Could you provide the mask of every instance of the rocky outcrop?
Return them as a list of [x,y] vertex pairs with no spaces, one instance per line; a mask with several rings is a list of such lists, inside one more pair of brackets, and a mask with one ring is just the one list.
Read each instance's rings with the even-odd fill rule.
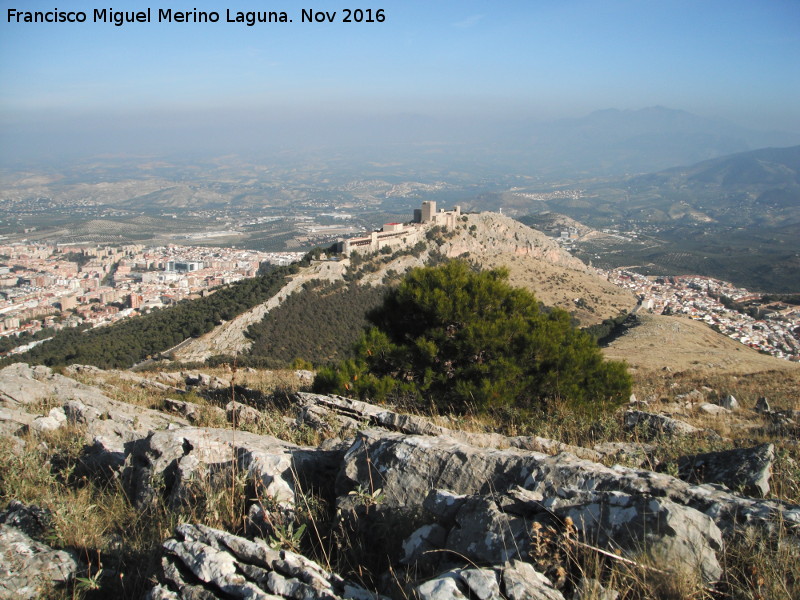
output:
[[476,226],[480,234],[472,237],[468,229],[457,230],[455,238],[445,239],[439,250],[447,256],[455,258],[467,253],[471,255],[483,257],[502,254],[507,255],[528,256],[540,259],[549,263],[580,271],[587,271],[587,265],[571,255],[559,246],[552,238],[513,219],[498,213],[485,212],[469,215],[469,223]]
[[189,425],[184,418],[110,399],[98,389],[57,373],[44,366],[30,366],[18,363],[0,370],[0,422],[5,430],[16,429],[15,435],[30,430],[37,433],[52,431],[68,425],[79,427],[85,437],[87,448],[78,471],[110,473],[117,472],[124,462],[130,444],[147,436],[150,432],[170,427]]
[[769,481],[772,474],[772,466],[775,456],[773,444],[763,444],[752,448],[747,448],[697,454],[682,458],[679,462],[680,477],[687,481],[722,484],[733,490],[741,490],[746,494],[764,497],[769,493],[770,488]]
[[0,596],[0,600],[39,599],[55,588],[70,582],[78,574],[79,564],[74,552],[54,549],[33,538],[40,537],[51,527],[51,518],[48,512],[35,506],[28,507],[13,501],[9,509],[0,514]]
[[431,490],[437,488],[456,494],[503,494],[517,487],[539,494],[544,499],[565,497],[573,493],[615,492],[627,495],[664,498],[696,510],[712,518],[723,531],[730,530],[740,521],[752,521],[768,525],[771,519],[779,516],[791,527],[800,527],[800,507],[752,498],[709,485],[694,485],[668,475],[645,470],[616,466],[612,468],[564,453],[553,456],[513,449],[502,450],[470,446],[445,437],[409,436],[366,429],[345,454],[336,484],[337,495],[343,503],[350,491],[359,488],[381,487],[387,505],[398,507],[422,506]]
[[[166,414],[111,400],[101,390],[43,368],[16,365],[0,370],[0,427],[21,444],[52,428],[72,427],[87,437],[80,467],[118,476],[129,499],[142,510],[157,502],[181,508],[236,485],[248,515],[244,532],[283,542],[278,527],[307,509],[310,495],[330,510],[326,545],[334,539],[357,539],[366,554],[381,554],[369,578],[372,591],[359,587],[302,556],[254,540],[192,524],[181,525],[164,547],[162,570],[150,598],[283,598],[298,600],[376,597],[378,592],[432,599],[613,598],[615,593],[588,579],[578,581],[561,567],[570,548],[623,560],[640,561],[643,555],[670,578],[693,572],[705,586],[721,578],[720,562],[727,539],[747,523],[769,532],[779,523],[791,537],[800,533],[800,507],[757,497],[766,494],[774,450],[771,445],[687,457],[680,463],[682,479],[642,468],[602,465],[597,458],[622,457],[627,464],[653,464],[654,447],[643,444],[605,444],[586,450],[542,438],[456,431],[426,419],[339,397],[300,393],[292,396],[299,422],[338,435],[317,448],[303,447],[268,436],[241,431],[238,425],[263,423],[262,401],[239,404],[225,388],[217,399],[236,426],[223,429],[189,426],[187,419],[198,421],[196,405],[177,399],[165,403]],[[0,517],[0,536],[20,555],[0,566],[0,576],[28,590],[20,575],[43,563],[48,564],[36,585],[62,582],[76,576],[74,556],[45,547],[40,538],[49,526],[47,513],[16,505]],[[626,419],[639,432],[677,436],[703,434],[663,415],[629,410]]]
[[536,436],[520,436],[508,437],[493,433],[479,433],[456,430],[432,423],[429,419],[419,416],[399,413],[364,402],[339,396],[297,392],[292,396],[297,410],[297,424],[304,424],[333,433],[348,433],[352,435],[365,426],[375,426],[388,430],[412,435],[445,436],[478,447],[507,448],[511,447],[553,454],[560,452],[570,452],[580,457],[598,461],[602,455],[595,451]]
[[[234,473],[244,474],[263,498],[290,506],[294,504],[296,487],[303,481],[325,481],[326,470],[335,472],[339,452],[300,447],[273,437],[226,429],[185,427],[178,429],[157,431],[131,445],[122,474],[122,481],[129,496],[136,506],[143,507],[150,505],[158,498],[164,498],[170,507],[193,502],[196,495],[201,495],[220,485],[229,485]],[[326,479],[333,479],[329,472]]]
[[293,552],[273,549],[260,541],[251,541],[225,532],[200,525],[183,524],[176,528],[175,536],[164,543],[165,555],[162,562],[161,583],[148,593],[148,598],[178,598],[182,599],[209,598],[241,598],[271,600],[282,598],[289,600],[325,600],[350,599],[358,600],[379,599],[377,595],[328,571],[313,561]]
[[631,410],[626,412],[624,417],[625,427],[629,430],[636,430],[647,439],[655,437],[663,434],[675,436],[701,434],[702,430],[682,421],[664,415],[636,410]]

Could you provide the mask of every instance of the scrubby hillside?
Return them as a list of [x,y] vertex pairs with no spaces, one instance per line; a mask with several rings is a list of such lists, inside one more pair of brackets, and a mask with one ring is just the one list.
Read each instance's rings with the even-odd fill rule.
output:
[[800,373],[800,364],[794,363],[762,354],[738,342],[716,332],[705,324],[685,317],[653,315],[644,313],[637,313],[637,324],[618,337],[604,349],[605,357],[615,360],[625,360],[631,367],[646,369],[661,369],[665,367],[675,371],[698,369],[708,372],[745,374],[768,371],[783,371],[789,373]]
[[[332,320],[321,322],[318,315],[300,314],[304,308],[316,303],[317,299],[296,300],[291,306],[283,306],[285,300],[294,294],[305,296],[318,294],[318,288],[311,284],[316,280],[337,284],[345,281],[353,291],[359,286],[393,285],[410,269],[454,258],[463,258],[484,269],[503,267],[509,268],[511,285],[531,290],[542,304],[565,309],[584,327],[632,309],[636,304],[633,296],[594,274],[586,265],[563,250],[551,238],[512,219],[496,213],[465,214],[453,230],[430,227],[423,241],[412,247],[398,247],[367,255],[355,254],[342,260],[320,260],[302,269],[269,301],[206,334],[183,345],[173,353],[176,360],[183,362],[201,362],[215,356],[247,356],[258,364],[287,364],[288,347],[301,348],[287,340],[263,339],[280,331],[282,335],[304,335],[304,347],[316,343],[321,347],[307,355],[290,357],[330,362],[343,358],[341,353],[327,351],[335,324]],[[346,315],[346,322],[363,321],[363,313],[377,305],[371,294],[352,293],[365,301],[342,303],[342,310],[361,311],[360,315]],[[305,334],[288,324],[308,321],[320,323],[316,329]],[[355,340],[356,330],[342,334]]]

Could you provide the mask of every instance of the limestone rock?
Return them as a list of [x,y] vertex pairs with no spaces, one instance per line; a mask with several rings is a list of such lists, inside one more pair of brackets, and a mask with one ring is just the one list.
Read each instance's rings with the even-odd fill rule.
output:
[[500,450],[488,448],[479,448],[458,442],[448,437],[412,436],[365,429],[346,453],[336,484],[337,496],[345,496],[360,485],[364,489],[370,489],[370,481],[380,481],[389,507],[421,506],[428,495],[433,481],[439,487],[457,494],[488,493],[492,491],[502,491],[528,478],[532,461],[538,458],[544,459],[546,455],[514,449]]
[[459,577],[469,589],[470,596],[474,596],[480,600],[502,600],[503,597],[500,590],[498,574],[495,569],[477,568],[470,568],[466,569],[461,569],[457,572]]
[[664,415],[640,411],[632,410],[626,412],[624,418],[625,427],[630,430],[637,429],[641,429],[643,434],[647,436],[654,436],[660,434],[675,435],[673,436],[700,434],[703,431],[682,421]]
[[679,470],[681,478],[687,481],[722,484],[733,490],[742,490],[746,493],[763,497],[767,495],[770,489],[769,482],[772,472],[772,465],[774,461],[774,444],[763,444],[752,448],[737,449],[693,455],[681,458],[679,462]]
[[[196,404],[171,398],[167,398],[164,402],[164,410],[175,413],[185,418],[191,423],[196,423],[200,416],[200,407]],[[224,419],[226,413],[217,407],[213,407],[217,409]]]
[[468,600],[468,596],[460,590],[458,584],[459,580],[455,573],[445,573],[416,587],[415,594],[420,600]]
[[[123,463],[128,445],[147,436],[149,432],[177,425],[188,425],[187,421],[179,417],[166,415],[157,411],[110,399],[97,388],[53,372],[48,367],[38,366],[32,367],[19,362],[0,370],[0,425],[4,422],[2,417],[16,415],[14,421],[27,423],[34,432],[53,430],[68,424],[80,426],[84,432],[88,451],[81,460],[77,474],[99,471],[108,474],[120,468]],[[43,404],[60,403],[46,415],[23,417],[21,408]],[[69,372],[77,373],[86,370],[73,367]],[[12,428],[10,421],[6,420],[6,430]]]
[[101,417],[101,412],[96,408],[92,406],[87,406],[79,400],[69,400],[63,406],[63,410],[67,421],[71,424],[85,425]]
[[513,560],[502,569],[502,579],[505,591],[505,595],[508,600],[564,600],[563,596],[558,590],[554,589],[547,578],[536,570],[531,564],[517,560]]
[[254,425],[258,424],[262,421],[263,417],[262,413],[250,406],[235,401],[231,401],[225,407],[227,422],[234,423],[238,426],[244,424],[249,424]]
[[462,505],[455,519],[455,526],[451,529],[446,541],[445,548],[458,554],[477,564],[502,564],[514,558],[520,558],[530,536],[528,523],[522,518],[503,512],[489,496],[473,496]]
[[770,405],[766,397],[759,397],[756,403],[755,407],[755,411],[760,414],[770,413],[771,411]]
[[[562,594],[552,586],[545,576],[535,570],[531,564],[520,561],[514,561],[490,568],[473,568],[455,569],[442,573],[415,587],[413,594],[421,600],[465,600],[469,598],[480,600],[564,600]],[[501,584],[505,592],[505,596],[501,590]]]
[[192,598],[245,598],[257,600],[274,600],[281,598],[296,600],[382,599],[377,595],[326,570],[316,563],[298,554],[284,550],[275,550],[258,541],[251,541],[226,532],[201,525],[184,524],[176,528],[174,537],[163,543],[166,554],[162,562],[162,572],[158,583],[149,593],[150,598],[177,598],[188,600]]
[[618,466],[612,468],[565,453],[553,456],[510,448],[505,450],[473,447],[443,436],[435,437],[411,436],[375,430],[365,430],[346,452],[336,483],[336,494],[341,498],[357,488],[370,489],[370,482],[380,481],[386,507],[423,507],[434,485],[454,495],[492,494],[501,495],[520,486],[541,498],[556,497],[570,490],[590,492],[614,491],[633,496],[665,497],[678,504],[695,509],[711,517],[722,530],[729,530],[742,521],[759,523],[766,527],[777,517],[794,526],[800,526],[800,507],[747,497],[714,486],[690,484],[677,478],[647,470]]
[[36,541],[15,527],[0,523],[0,556],[4,557],[0,563],[0,599],[29,599],[34,600],[42,597],[47,590],[70,581],[78,571],[78,562],[73,553],[61,550],[55,550],[44,544]]
[[447,530],[439,524],[434,523],[425,525],[414,531],[402,544],[403,556],[400,560],[401,564],[411,565],[422,560],[430,560],[426,555],[429,551],[441,549],[445,544],[447,534]]
[[697,407],[697,410],[708,415],[714,416],[718,416],[727,414],[730,412],[729,409],[719,405],[705,402],[701,404]]
[[293,504],[296,482],[312,476],[315,469],[329,469],[339,454],[300,447],[273,437],[226,429],[184,427],[179,429],[158,431],[132,444],[123,470],[123,483],[132,501],[138,506],[150,505],[161,492],[171,506],[189,501],[194,494],[203,492],[196,486],[211,485],[228,477],[235,463],[237,469],[259,485],[259,493],[281,503]]
[[51,416],[41,416],[36,418],[35,418],[30,427],[35,432],[40,433],[54,431],[65,425],[65,419],[58,419]]
[[577,528],[591,543],[611,549],[618,548],[635,556],[647,552],[668,570],[673,570],[679,566],[699,570],[706,582],[716,581],[722,572],[716,553],[722,549],[722,534],[712,518],[693,508],[681,505],[667,499],[613,492],[565,492],[563,497],[547,499],[548,508],[563,518],[570,517]]
[[4,524],[15,528],[34,539],[41,541],[53,527],[52,514],[48,509],[44,509],[34,505],[26,505],[16,500],[12,500],[7,509],[0,513],[0,524]]
[[597,453],[604,459],[612,460],[630,467],[640,467],[649,466],[654,464],[654,454],[656,449],[655,445],[635,442],[602,442],[604,443],[594,445],[593,450]]
[[566,451],[591,460],[599,460],[600,456],[592,450],[578,447],[536,436],[526,436],[508,437],[493,433],[477,433],[455,430],[433,423],[423,416],[402,414],[364,402],[333,395],[324,395],[299,392],[292,396],[298,407],[298,422],[328,431],[332,430],[330,422],[337,422],[340,430],[349,430],[355,432],[365,424],[411,435],[445,436],[476,447],[504,448],[513,447],[552,454]]
[[735,410],[739,408],[739,403],[736,398],[732,395],[729,394],[720,400],[719,405],[731,411]]

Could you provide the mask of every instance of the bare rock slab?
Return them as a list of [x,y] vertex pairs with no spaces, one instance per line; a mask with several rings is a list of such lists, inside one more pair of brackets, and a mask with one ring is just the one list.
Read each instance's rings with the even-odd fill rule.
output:
[[722,484],[733,490],[741,490],[748,494],[763,497],[770,492],[770,481],[775,454],[773,444],[763,444],[755,447],[705,453],[683,457],[679,462],[679,472],[682,479],[692,482],[713,483]]
[[176,527],[175,536],[164,543],[165,554],[158,584],[149,593],[149,597],[187,600],[199,597],[211,599],[244,598],[256,600],[313,600],[366,599],[383,600],[379,596],[328,571],[315,562],[301,555],[284,550],[275,550],[260,541],[253,541],[219,530],[200,525],[185,524]]
[[0,556],[4,557],[0,563],[0,599],[27,599],[33,600],[43,597],[48,590],[68,582],[75,576],[78,570],[78,562],[73,553],[61,550],[55,550],[44,544],[33,539],[17,528],[0,523]]

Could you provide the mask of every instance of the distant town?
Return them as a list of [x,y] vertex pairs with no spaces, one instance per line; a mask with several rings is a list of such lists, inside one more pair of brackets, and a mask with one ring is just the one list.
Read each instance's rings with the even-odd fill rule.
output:
[[[218,247],[168,245],[151,247],[135,244],[118,246],[74,245],[19,242],[0,246],[0,338],[80,326],[98,327],[208,293],[215,287],[256,275],[264,264],[285,265],[300,260],[305,252],[266,252]],[[593,269],[598,275],[621,287],[631,290],[639,298],[639,309],[659,314],[685,315],[704,322],[726,335],[750,347],[782,359],[800,361],[800,306],[778,302],[764,303],[762,296],[720,280],[698,276],[652,277],[624,269],[605,270]],[[450,211],[438,210],[431,200],[415,211],[412,224],[390,223],[369,235],[339,241],[339,251],[344,253],[377,251],[384,246],[413,244],[429,225],[452,227],[460,216],[459,206]],[[562,245],[579,236],[579,232],[570,226],[557,234]],[[9,351],[17,354],[48,338],[37,339]]]
[[608,277],[609,281],[634,292],[639,299],[641,308],[657,314],[685,315],[693,319],[703,321],[727,336],[755,349],[779,358],[800,362],[800,306],[776,302],[764,302],[762,295],[713,278],[697,276],[683,276],[661,277],[644,276],[629,270],[598,271]]
[[[15,336],[25,333],[33,334],[48,328],[54,331],[68,327],[88,326],[98,327],[187,299],[199,297],[213,288],[245,278],[254,277],[263,265],[287,265],[302,258],[305,252],[288,252],[272,253],[226,248],[179,246],[148,247],[132,244],[118,247],[98,246],[74,246],[20,243],[0,246],[0,337]],[[28,345],[12,350],[19,353],[26,350]]]

